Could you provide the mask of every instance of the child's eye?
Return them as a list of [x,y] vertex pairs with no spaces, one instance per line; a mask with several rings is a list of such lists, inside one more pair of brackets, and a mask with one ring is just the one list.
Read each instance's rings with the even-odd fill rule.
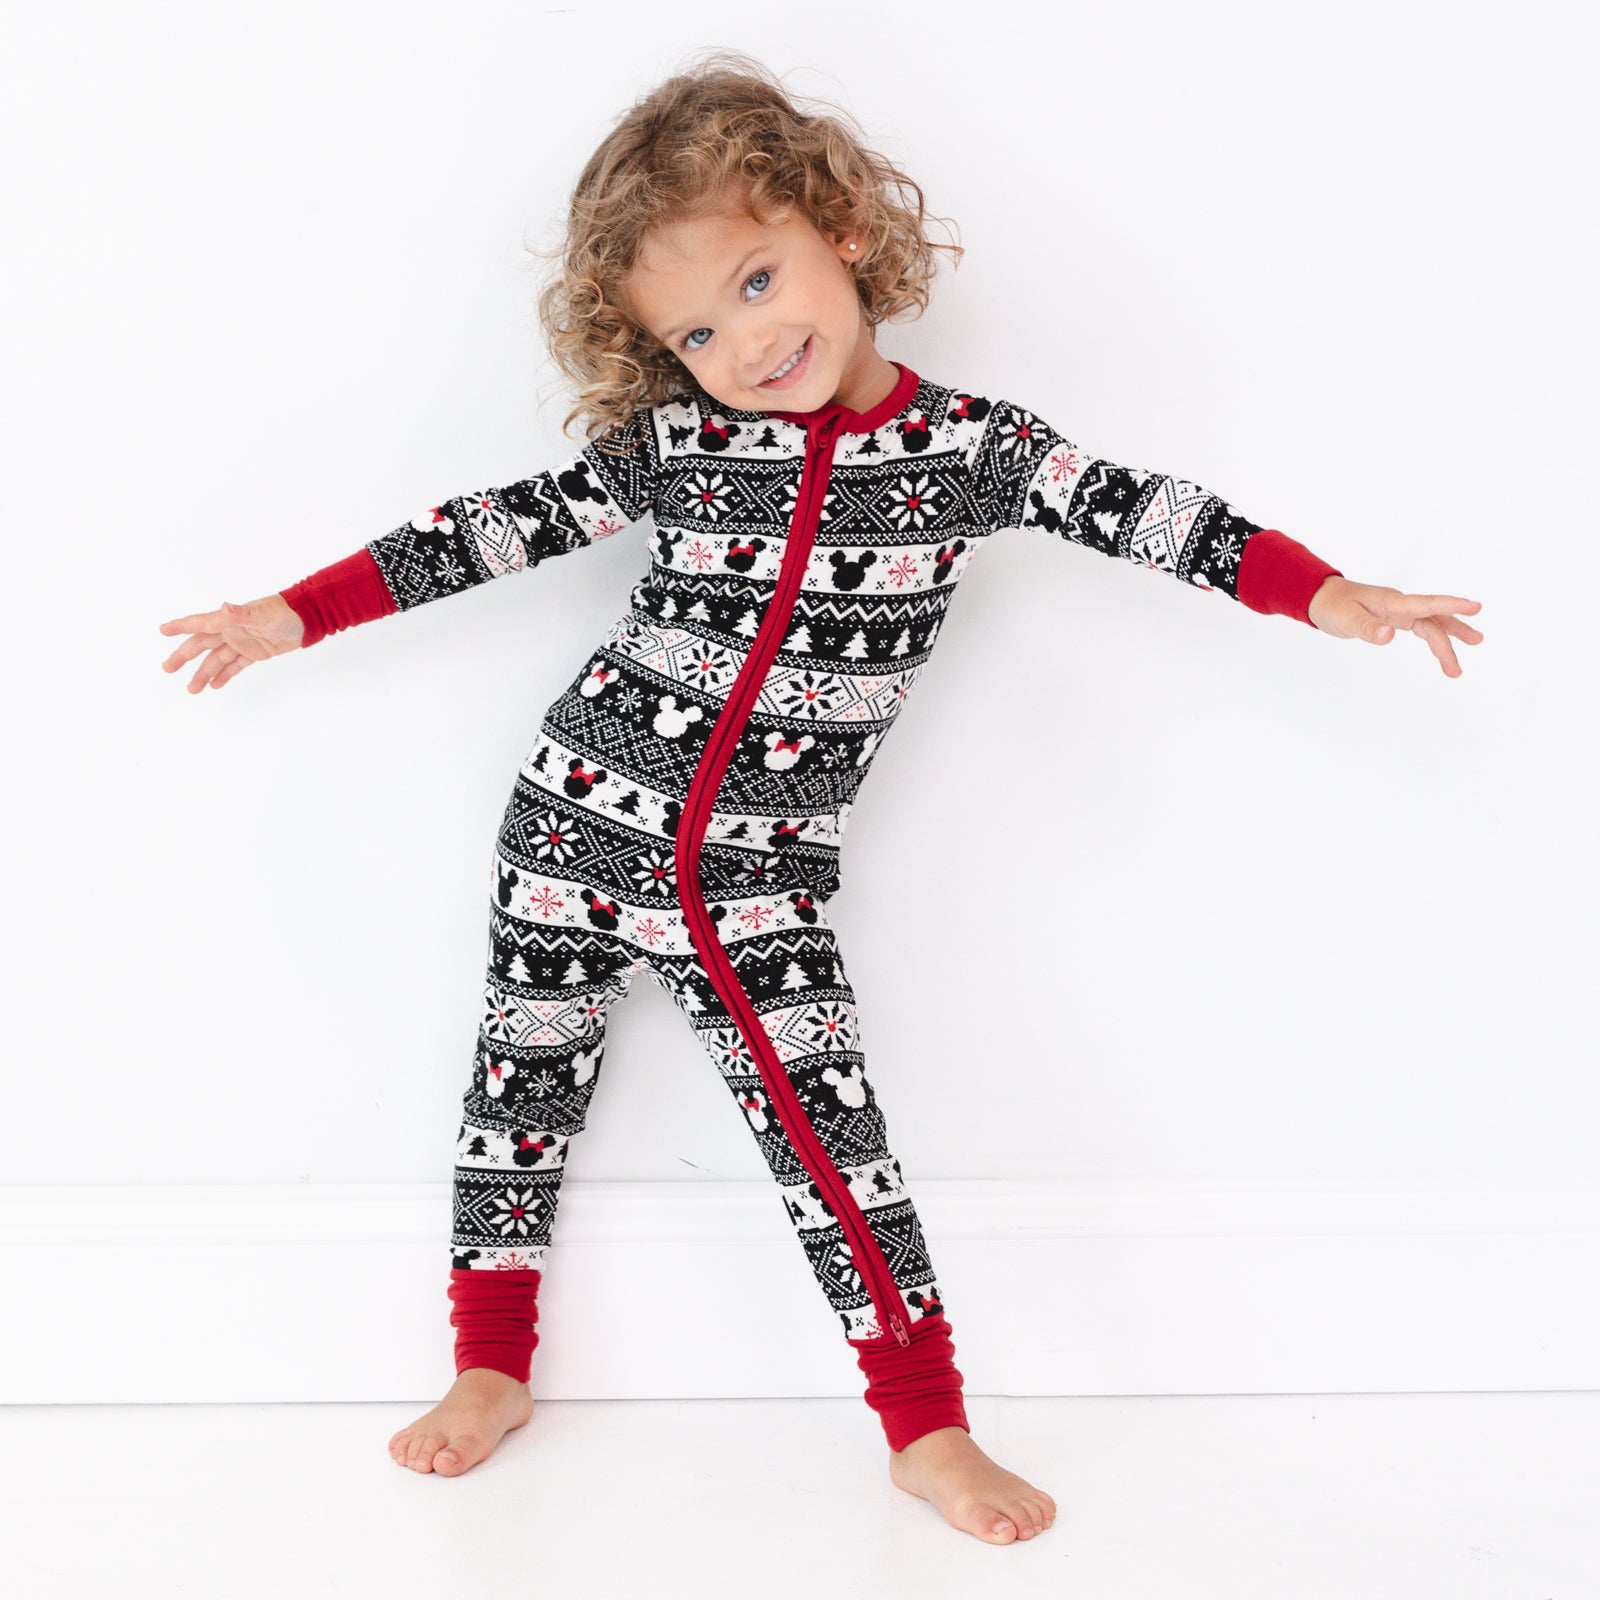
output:
[[[694,351],[704,348],[704,342],[695,342],[695,335],[701,332],[711,333],[709,329],[699,328],[689,331],[680,342],[680,347],[685,350]],[[771,279],[771,269],[761,269],[745,280],[744,288],[761,279]],[[757,293],[764,291],[766,285],[762,284]]]

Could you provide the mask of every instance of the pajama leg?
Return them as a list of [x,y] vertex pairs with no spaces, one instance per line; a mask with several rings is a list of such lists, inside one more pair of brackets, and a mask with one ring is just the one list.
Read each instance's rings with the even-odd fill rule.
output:
[[550,1237],[570,1139],[582,1130],[598,1080],[609,1007],[627,993],[637,964],[634,953],[613,935],[568,923],[545,924],[519,902],[516,870],[498,859],[482,1016],[471,1082],[464,1096],[453,1172],[450,1297],[456,1336],[456,1371],[489,1366],[526,1382],[537,1340],[535,1298]]
[[662,981],[675,993],[723,1077],[780,1187],[780,1198],[814,1274],[870,1382],[866,1395],[895,1450],[936,1427],[967,1426],[947,1320],[919,1220],[900,1167],[889,1146],[885,1119],[868,1078],[855,999],[838,944],[818,899],[801,891],[708,902],[719,943],[709,973],[702,964]]

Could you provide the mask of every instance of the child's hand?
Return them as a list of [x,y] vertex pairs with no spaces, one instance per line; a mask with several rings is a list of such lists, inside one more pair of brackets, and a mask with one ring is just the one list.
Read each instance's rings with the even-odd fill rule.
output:
[[1400,628],[1412,632],[1426,641],[1448,677],[1462,675],[1450,642],[1452,636],[1472,645],[1480,643],[1485,635],[1451,613],[1479,611],[1482,603],[1453,596],[1407,594],[1392,587],[1356,583],[1339,576],[1329,576],[1317,590],[1307,611],[1311,621],[1320,630],[1341,638],[1357,637],[1375,644],[1386,644]]
[[193,635],[162,663],[164,672],[174,672],[203,651],[211,651],[187,686],[189,693],[198,693],[208,684],[218,689],[249,664],[299,648],[304,635],[304,623],[296,611],[277,593],[241,605],[225,602],[219,611],[195,614],[160,624],[162,634],[188,633]]

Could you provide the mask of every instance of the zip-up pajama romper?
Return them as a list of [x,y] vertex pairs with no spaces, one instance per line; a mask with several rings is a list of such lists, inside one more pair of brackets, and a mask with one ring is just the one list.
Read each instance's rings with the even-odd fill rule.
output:
[[938,1426],[967,1426],[943,1299],[920,1223],[866,1070],[854,994],[824,906],[840,885],[839,840],[867,769],[926,664],[967,564],[997,529],[1030,526],[1300,621],[1319,583],[1338,570],[1189,481],[1114,464],[1079,450],[1030,410],[931,382],[898,362],[895,389],[866,413],[831,403],[811,413],[729,410],[696,386],[644,411],[564,464],[507,486],[456,496],[283,593],[305,620],[307,645],[343,626],[422,604],[598,541],[653,512],[652,558],[625,611],[546,714],[503,816],[492,863],[488,967],[476,1051],[455,1152],[451,1282],[457,1370],[488,1365],[526,1380],[537,1339],[535,1299],[571,1139],[582,1130],[599,1075],[609,1010],[641,972],[669,991],[717,1066],[777,1182],[788,1219],[868,1381],[866,1396],[895,1450]]

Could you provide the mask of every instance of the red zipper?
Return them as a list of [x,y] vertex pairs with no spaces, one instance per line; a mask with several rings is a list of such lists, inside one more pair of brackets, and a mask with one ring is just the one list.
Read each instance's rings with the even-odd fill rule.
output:
[[846,1183],[817,1138],[713,927],[700,888],[698,869],[701,842],[734,742],[746,723],[763,678],[788,623],[810,553],[831,468],[837,414],[808,432],[808,457],[774,595],[746,661],[713,728],[689,786],[676,843],[676,866],[681,902],[692,939],[708,973],[722,977],[728,989],[723,996],[756,1061],[761,1080],[813,1179],[825,1190],[866,1281],[880,1317],[903,1347],[911,1343],[903,1318],[904,1303],[884,1257]]

